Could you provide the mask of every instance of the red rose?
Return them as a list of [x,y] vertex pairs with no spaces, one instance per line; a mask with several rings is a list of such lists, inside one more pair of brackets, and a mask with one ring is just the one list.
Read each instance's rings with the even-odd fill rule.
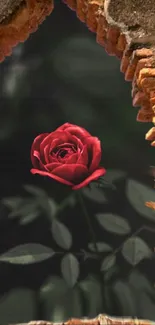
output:
[[101,147],[99,139],[90,135],[85,129],[76,125],[65,123],[54,131],[55,132],[41,134],[34,139],[31,150],[31,158],[34,169],[31,169],[32,174],[39,174],[43,176],[47,176],[72,187],[72,189],[79,189],[86,186],[92,181],[97,179],[105,174],[106,170],[99,166],[101,158]]

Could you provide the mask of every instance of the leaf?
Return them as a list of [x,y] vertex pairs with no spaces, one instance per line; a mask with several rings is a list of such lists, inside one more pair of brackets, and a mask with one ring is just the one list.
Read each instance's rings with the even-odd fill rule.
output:
[[111,286],[109,284],[105,284],[104,282],[103,292],[104,296],[104,301],[106,302],[104,302],[107,314],[108,313],[112,312],[111,311],[111,310],[113,303],[111,297]]
[[71,193],[73,194],[69,195],[63,200],[62,201],[59,205],[58,210],[61,211],[65,209],[66,208],[70,207],[74,207],[77,201],[76,196],[75,198],[75,193]]
[[21,217],[19,223],[21,225],[25,225],[31,222],[37,218],[39,216],[40,212],[41,211],[35,210],[37,211],[33,211],[31,212],[27,215]]
[[94,276],[88,275],[89,276],[82,281],[80,281],[78,285],[83,292],[86,300],[88,304],[88,309],[87,316],[89,317],[93,317],[99,313],[102,309],[102,298],[101,285],[100,283]]
[[[74,318],[76,317],[80,318],[83,317],[83,310],[81,302],[81,293],[78,287],[76,286],[77,287],[70,288],[69,287],[66,293],[66,294],[61,301],[61,304],[59,301],[59,308],[63,309],[62,316],[61,318],[61,315],[57,313],[57,322],[58,320],[61,324],[62,323],[62,319],[71,319],[73,316]],[[53,320],[53,310],[51,313],[51,318],[49,319]]]
[[144,319],[148,319],[153,321],[154,323],[155,315],[155,304],[153,300],[152,302],[152,299],[147,295],[148,294],[142,291],[140,291],[139,294],[138,301],[138,305],[141,317]]
[[[108,244],[103,242],[98,242],[96,243],[98,251],[99,252],[107,252],[112,251],[113,248]],[[91,251],[96,252],[96,250],[94,246],[94,243],[90,243],[89,242],[88,247]]]
[[31,199],[32,200],[23,199],[23,200],[22,204],[21,204],[15,208],[9,213],[9,217],[13,218],[14,217],[20,217],[24,216],[24,217],[33,212],[36,212],[37,209],[36,202],[35,202]]
[[11,209],[10,213],[7,215],[11,218],[14,218],[19,217],[20,219],[19,223],[23,225],[33,221],[35,219],[39,216],[41,211],[40,210],[38,203],[32,198],[27,198],[15,197],[12,197],[4,199],[2,201],[7,207]]
[[48,197],[47,193],[43,190],[35,186],[31,185],[24,185],[25,190],[29,192],[30,194],[34,195],[37,200],[36,202],[38,207],[42,209],[46,214],[46,215],[50,221],[54,218],[57,212],[58,207],[54,199],[49,197]]
[[100,204],[107,203],[108,201],[103,191],[103,190],[100,189],[96,187],[90,187],[92,188],[86,187],[82,189],[82,191],[85,197],[86,197],[92,201],[93,201]]
[[132,179],[130,179],[127,184],[126,189],[126,194],[128,199],[130,203],[137,212],[142,216],[152,221],[155,221],[155,211],[152,210],[152,209],[145,206],[145,202],[150,201],[155,201],[155,190],[144,185]]
[[95,183],[97,187],[104,189],[109,189],[116,190],[116,185],[115,187],[114,183],[107,181],[108,180],[104,178],[106,177],[100,177],[97,181],[93,182]]
[[76,283],[79,276],[80,271],[79,267],[79,263],[77,259],[73,254],[69,253],[64,256],[61,262],[61,270],[63,277],[64,278],[66,282],[69,287],[73,287]]
[[39,197],[43,198],[43,197],[47,196],[46,192],[43,190],[33,185],[31,185],[27,184],[23,186],[26,191],[33,195],[37,197]]
[[104,282],[112,281],[111,280],[111,278],[114,276],[112,275],[116,275],[119,271],[119,269],[117,265],[115,263],[111,268],[106,271],[106,273],[104,273]]
[[49,218],[50,221],[54,220],[55,217],[57,213],[58,207],[58,206],[54,199],[48,197],[43,201],[42,199],[42,203],[41,201],[40,205],[46,213],[48,218]]
[[126,240],[124,244],[122,249],[122,253],[123,257],[127,260],[127,262],[134,266],[140,263],[140,261],[141,261],[146,258],[150,258],[152,256],[152,252],[148,246],[140,237],[135,236]]
[[104,179],[108,181],[109,182],[113,183],[121,179],[126,177],[126,172],[122,170],[112,169],[108,169],[105,175],[104,174]]
[[113,267],[116,262],[116,256],[114,255],[108,255],[103,261],[101,265],[101,271],[106,271],[111,268]]
[[79,291],[77,287],[73,288],[68,288],[67,284],[66,284],[65,280],[58,276],[51,276],[44,282],[40,289],[40,298],[43,303],[44,307],[44,314],[46,318],[53,322],[61,322],[63,318],[64,319],[67,319],[71,317],[82,317],[82,306],[80,302],[81,300],[81,296]]
[[1,255],[0,256],[0,262],[7,262],[13,264],[21,264],[25,265],[28,264],[37,263],[46,260],[54,255],[55,253],[51,248],[44,246],[40,244],[33,243],[29,243],[29,244],[20,245],[13,248],[9,250],[5,253]]
[[47,278],[40,288],[40,299],[44,301],[45,299],[50,300],[50,305],[51,307],[51,302],[52,300],[55,301],[61,297],[59,296],[66,295],[66,290],[67,292],[68,288],[64,279],[59,276],[51,276]]
[[21,205],[23,201],[24,201],[22,197],[18,197],[14,196],[16,197],[11,197],[3,198],[1,201],[4,205],[13,210],[14,209],[15,209],[20,205]]
[[4,295],[0,300],[0,320],[2,324],[14,324],[18,323],[29,322],[29,319],[34,319],[35,317],[35,292],[27,288],[17,288],[11,290]]
[[140,272],[136,269],[133,269],[129,275],[128,280],[129,278],[129,282],[135,289],[136,290],[140,290],[147,293],[152,299],[155,303],[155,291],[151,283],[144,274]]
[[59,310],[60,315],[63,316],[63,306],[60,306],[61,302],[63,299],[63,297],[66,297],[67,290],[67,286],[65,282],[61,277],[57,276],[51,276],[47,278],[43,284],[40,289],[40,294],[39,296],[41,303],[44,307],[44,317],[49,320],[51,320],[51,315],[52,313],[53,321],[56,321],[57,319],[57,313]]
[[113,289],[114,293],[114,297],[118,303],[118,307],[122,314],[122,316],[130,315],[131,317],[135,317],[135,316],[137,313],[135,294],[135,293],[132,289],[127,283],[120,280],[119,280],[114,284]]
[[121,235],[125,235],[131,232],[130,226],[127,221],[123,218],[117,215],[116,215],[109,213],[105,213],[107,214],[99,213],[101,214],[96,214],[96,217],[99,223],[104,229],[113,233],[115,233]]
[[67,250],[71,248],[72,244],[72,236],[67,227],[62,223],[54,219],[52,222],[52,235],[57,244],[62,248],[66,249]]

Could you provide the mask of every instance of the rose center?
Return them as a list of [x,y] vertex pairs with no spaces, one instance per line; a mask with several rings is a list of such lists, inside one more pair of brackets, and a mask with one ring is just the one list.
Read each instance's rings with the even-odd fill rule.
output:
[[61,149],[58,153],[58,155],[62,158],[64,158],[68,152],[69,151],[65,149]]
[[61,161],[67,158],[71,155],[74,154],[77,150],[75,146],[75,145],[67,143],[60,145],[51,152],[52,156],[58,157],[56,158]]

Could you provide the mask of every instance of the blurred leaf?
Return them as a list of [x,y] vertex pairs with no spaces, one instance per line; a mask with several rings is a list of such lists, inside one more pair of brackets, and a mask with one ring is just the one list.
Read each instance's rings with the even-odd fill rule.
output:
[[20,219],[20,224],[22,224],[23,225],[33,221],[36,218],[40,215],[40,211],[38,208],[37,202],[32,199],[31,197],[30,199],[19,197],[10,197],[2,199],[2,203],[8,207],[11,211],[9,212],[8,217],[13,218],[19,217]]
[[82,281],[81,280],[78,284],[79,286],[82,290],[85,296],[86,301],[88,306],[87,316],[90,317],[96,317],[97,314],[100,313],[103,307],[102,306],[102,299],[101,284],[96,278],[90,275],[88,275],[88,277]]
[[73,287],[76,283],[79,276],[80,271],[79,267],[79,263],[77,259],[73,254],[69,253],[64,256],[61,262],[61,270],[63,277],[64,278],[66,282],[69,287]]
[[[15,94],[19,93],[19,96],[21,96],[22,91],[19,91],[19,86],[23,85],[25,79],[27,74],[27,68],[25,64],[18,61],[19,62],[14,62],[12,66],[6,71],[4,80],[3,85],[3,92],[8,95],[7,96],[11,98],[12,100],[13,101]],[[24,89],[23,90],[24,92]]]
[[46,216],[50,221],[51,222],[55,216],[57,212],[58,208],[58,206],[54,199],[48,197],[44,191],[34,186],[30,185],[25,185],[24,188],[30,193],[34,195],[34,197],[29,198],[15,197],[3,198],[2,203],[12,210],[9,214],[9,218],[14,218],[19,217],[20,219],[20,224],[22,224],[23,225],[33,221],[36,218],[43,212],[47,215]]
[[115,263],[113,266],[104,273],[104,281],[107,282],[111,280],[112,276],[118,273],[119,269],[117,265]]
[[122,170],[112,169],[108,169],[106,172],[105,176],[104,174],[104,179],[111,183],[114,183],[119,180],[126,177],[126,172]]
[[116,262],[116,256],[114,255],[108,255],[103,261],[101,265],[101,271],[106,271],[111,268],[113,267]]
[[132,265],[134,266],[138,264],[141,261],[146,258],[150,258],[152,256],[152,252],[149,247],[140,237],[135,236],[126,240],[123,245],[122,252],[123,257]]
[[[43,284],[40,289],[40,297],[42,304],[43,302],[44,310],[44,317],[49,320],[57,321],[59,316],[60,316],[64,319],[64,307],[62,303],[64,299],[66,296],[68,288],[65,281],[61,277],[57,276],[51,276],[47,278]],[[59,311],[59,315],[58,314]]]
[[33,185],[31,185],[27,184],[23,186],[26,191],[31,194],[37,197],[41,197],[42,198],[48,195],[47,194],[44,190],[43,190]]
[[47,216],[50,222],[53,221],[56,215],[58,210],[58,206],[54,199],[47,197],[48,198],[44,201],[40,202],[41,207],[43,208],[46,213]]
[[138,302],[137,304],[138,314],[139,314],[138,316],[144,319],[148,319],[153,321],[154,323],[155,317],[155,304],[147,294],[146,292],[140,291],[139,292]]
[[153,221],[155,221],[155,211],[152,210],[152,209],[145,206],[145,202],[150,201],[155,201],[155,190],[150,188],[145,185],[142,184],[137,181],[130,179],[127,184],[126,191],[127,198],[128,198],[130,203],[136,211],[142,215],[142,216],[147,218]]
[[62,248],[66,249],[67,250],[71,248],[72,244],[72,236],[70,232],[66,226],[62,223],[54,219],[52,222],[52,227],[51,232],[52,230],[52,235],[57,244]]
[[77,199],[76,201],[75,193],[71,193],[73,194],[69,195],[63,200],[62,201],[59,205],[58,209],[60,210],[64,210],[66,207],[71,206],[69,207],[74,207],[74,204],[75,206]]
[[116,301],[118,301],[118,307],[119,309],[118,314],[120,310],[123,316],[129,315],[134,318],[137,313],[136,303],[135,298],[135,292],[133,292],[129,285],[126,283],[120,280],[119,280],[114,284],[113,288],[114,294],[116,297]]
[[94,187],[90,188],[86,187],[83,190],[83,194],[89,199],[92,201],[95,201],[97,203],[104,204],[102,203],[107,203],[107,199],[104,193],[101,189]]
[[40,288],[40,299],[42,300],[46,300],[46,299],[50,301],[50,305],[51,305],[51,301],[53,300],[57,301],[62,295],[66,295],[66,292],[68,289],[67,285],[63,278],[62,278],[58,276],[51,276],[47,278]]
[[128,279],[130,284],[137,290],[140,290],[145,291],[155,302],[155,290],[153,286],[147,277],[136,269],[133,269],[129,275]]
[[97,185],[96,186],[97,188],[101,188],[102,190],[106,189],[110,189],[115,190],[116,188],[116,187],[113,183],[109,181],[104,177],[100,177],[97,181],[91,182]]
[[35,307],[36,309],[35,300],[35,293],[31,290],[27,288],[17,288],[11,290],[3,296],[0,300],[0,322],[3,324],[13,324],[20,323],[29,322],[30,319],[34,319],[35,317]]
[[66,319],[73,317],[81,317],[82,315],[81,297],[80,292],[78,288],[69,288],[64,280],[58,276],[50,276],[44,283],[41,287],[40,290],[40,295],[41,301],[43,301],[45,318],[53,322],[59,322]]
[[110,213],[102,214],[104,213],[100,213],[95,215],[99,223],[105,230],[121,235],[125,235],[131,232],[130,226],[127,221],[123,218],[117,215],[115,215]]
[[76,196],[74,194],[69,196],[67,202],[68,200],[68,204],[70,207],[74,207],[76,203],[77,199],[76,201]]
[[13,264],[24,264],[24,265],[28,264],[37,263],[46,260],[54,255],[55,255],[55,253],[51,248],[44,246],[40,244],[33,243],[29,243],[29,244],[20,245],[13,248],[9,250],[5,253],[1,255],[0,256],[0,262],[7,262]]
[[107,313],[110,313],[111,312],[112,304],[111,288],[111,286],[107,284],[104,283],[104,287],[103,289],[105,302],[105,306]]
[[27,224],[33,221],[40,215],[40,211],[38,209],[36,202],[33,202],[33,200],[25,200],[27,199],[23,200],[23,204],[20,204],[19,207],[18,207],[11,212],[10,212],[8,216],[11,218],[17,217],[21,218],[20,219],[19,223],[23,225]]
[[19,223],[21,225],[26,225],[34,220],[39,216],[40,212],[41,211],[35,210],[37,211],[28,212],[30,213],[20,218]]
[[13,210],[13,209],[17,209],[18,206],[21,205],[24,200],[22,197],[18,197],[14,196],[16,197],[11,197],[3,198],[1,201],[5,206]]
[[61,305],[58,303],[56,304],[54,303],[51,308],[51,301],[50,304],[50,308],[49,306],[48,311],[45,311],[45,318],[49,320],[50,322],[55,323],[55,322],[57,323],[61,323],[61,320],[67,319],[65,318],[66,314],[66,308],[64,308],[64,306],[63,302],[66,302],[67,299],[62,299],[62,296],[61,299],[62,304]]
[[[109,244],[102,242],[98,242],[96,243],[98,251],[99,252],[108,252],[113,250],[113,249]],[[89,242],[88,247],[91,251],[96,252],[96,250],[94,246],[94,243],[90,243]]]
[[[61,303],[59,302],[51,312],[51,316],[50,319],[53,323],[54,318],[56,322],[62,322],[62,319],[68,319],[74,317],[82,317],[83,315],[83,311],[81,299],[81,293],[78,287],[73,287],[75,288],[68,288],[68,289],[65,296],[64,295],[62,300],[61,298]],[[59,311],[60,309],[61,311],[61,313],[59,313]],[[58,306],[59,304],[59,309],[58,311]]]

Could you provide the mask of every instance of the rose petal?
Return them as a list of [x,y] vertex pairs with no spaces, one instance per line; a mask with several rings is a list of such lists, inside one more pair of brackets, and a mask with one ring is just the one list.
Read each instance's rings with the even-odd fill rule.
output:
[[64,164],[56,168],[52,171],[52,173],[75,184],[76,184],[79,179],[79,182],[85,178],[88,174],[88,170],[87,170],[86,166],[82,165],[72,164]]
[[45,166],[47,171],[51,171],[50,172],[57,167],[58,167],[62,164],[58,162],[52,162],[54,163],[50,163],[46,165]]
[[81,138],[80,140],[77,136],[73,135],[69,135],[71,136],[71,139],[72,143],[76,145],[76,147],[81,149],[82,151],[83,147],[83,144],[81,140]]
[[44,170],[45,169],[40,157],[40,155],[38,151],[34,150],[32,162],[34,167],[36,168],[40,168]]
[[60,131],[58,130],[62,131],[69,127],[70,126],[71,126],[73,125],[67,122],[65,123],[56,129],[56,131]]
[[63,179],[60,177],[49,172],[38,170],[40,169],[31,169],[31,173],[34,174],[38,174],[42,176],[47,176],[57,181],[66,185],[73,186],[73,183],[70,182],[64,179]]
[[68,142],[68,138],[70,138],[71,140],[71,138],[70,134],[64,131],[55,131],[50,133],[49,133],[47,137],[43,140],[40,146],[40,151],[43,152],[45,146],[49,144],[50,144],[51,147],[52,143],[52,142],[56,140],[57,139],[59,139],[60,144],[61,143]]
[[84,140],[84,141],[87,146],[88,154],[89,155],[91,156],[89,158],[90,160],[89,172],[91,173],[98,168],[101,160],[101,145],[100,140],[96,137],[89,137]]
[[58,139],[53,140],[50,147],[50,152],[56,148],[65,147],[65,146],[67,147],[71,146],[69,147],[73,146],[73,144],[68,142],[62,143],[62,138],[60,139],[56,138]]
[[48,133],[44,133],[39,135],[34,139],[34,140],[31,147],[31,160],[33,165],[35,164],[35,160],[33,158],[33,153],[35,149],[36,151],[40,152],[40,144],[44,138],[48,135]]
[[78,158],[78,153],[73,153],[75,154],[72,154],[66,159],[65,164],[75,164],[77,162]]
[[46,164],[50,163],[49,156],[50,145],[49,144],[45,146],[44,151],[43,150],[44,155],[42,154],[44,156],[42,157],[44,161]]
[[86,167],[88,164],[88,158],[87,145],[85,145],[79,155],[77,162],[79,164],[84,164]]
[[95,180],[102,176],[106,173],[106,170],[104,168],[100,168],[96,170],[82,182],[80,184],[76,185],[75,184],[72,188],[73,190],[77,190],[82,188],[88,185],[90,182]]
[[83,138],[91,136],[90,133],[89,133],[83,128],[76,126],[71,126],[73,127],[69,127],[66,129],[70,134],[74,135],[80,139],[84,139]]
[[67,123],[64,124],[58,128],[56,129],[59,130],[67,130],[70,134],[74,135],[78,138],[82,139],[84,137],[91,136],[89,132],[88,132],[83,128],[73,124]]

